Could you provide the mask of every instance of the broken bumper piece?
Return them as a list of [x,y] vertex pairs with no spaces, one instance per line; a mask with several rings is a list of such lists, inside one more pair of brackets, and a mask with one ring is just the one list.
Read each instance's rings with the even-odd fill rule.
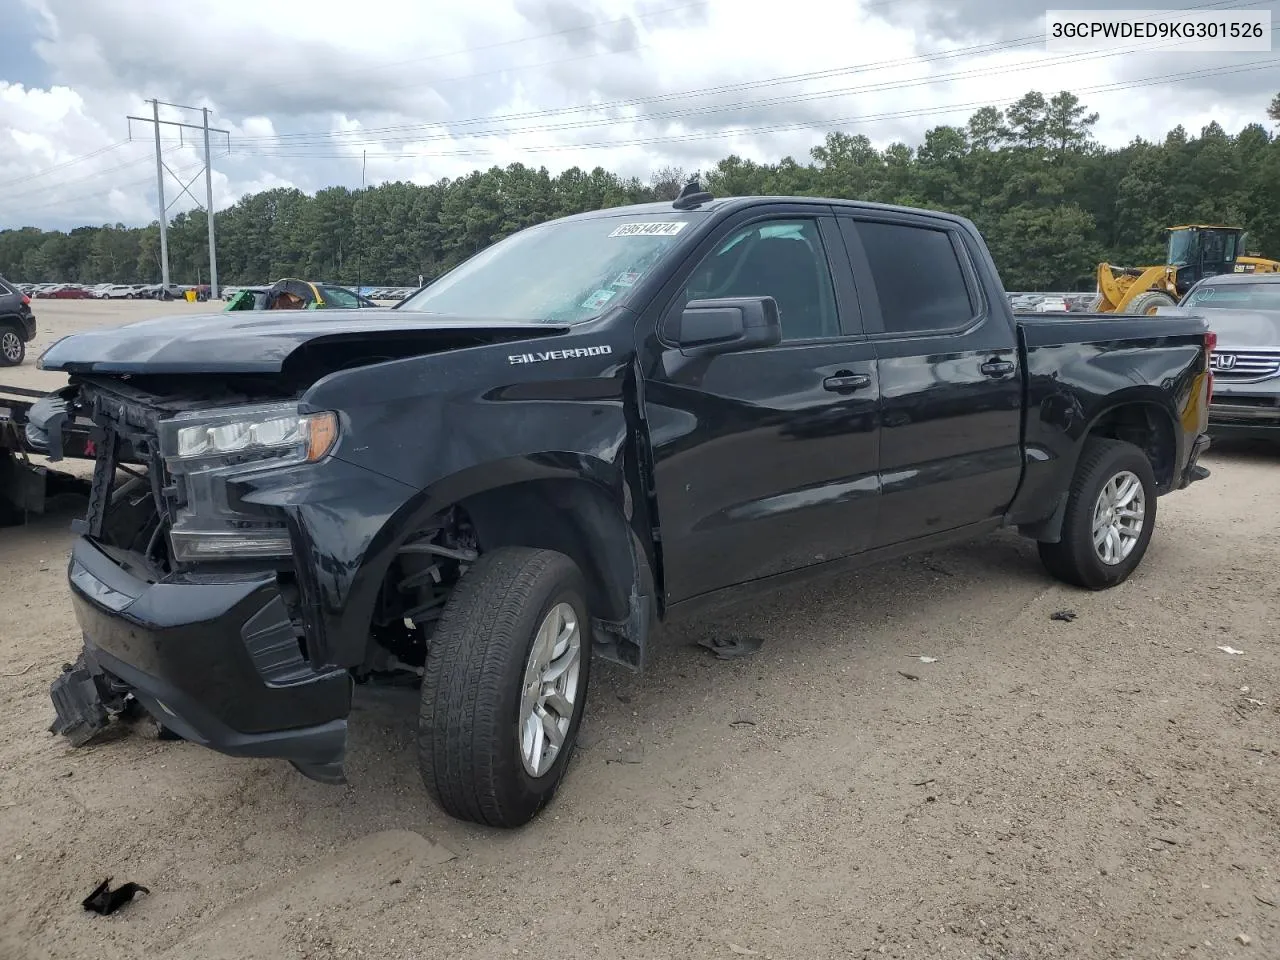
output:
[[127,689],[103,673],[89,665],[83,656],[73,665],[64,665],[63,672],[52,684],[50,693],[56,713],[56,718],[49,728],[50,732],[65,736],[72,746],[78,747],[89,743],[108,728],[112,715],[123,713],[127,705]]
[[69,572],[73,605],[85,640],[82,658],[54,682],[50,692],[57,715],[51,730],[66,735],[73,746],[89,742],[133,701],[176,736],[228,755],[286,759],[307,777],[326,783],[345,783],[344,760],[352,682],[345,670],[315,671],[302,659],[274,576],[258,576],[229,582],[151,583],[136,579],[84,537],[73,548]]

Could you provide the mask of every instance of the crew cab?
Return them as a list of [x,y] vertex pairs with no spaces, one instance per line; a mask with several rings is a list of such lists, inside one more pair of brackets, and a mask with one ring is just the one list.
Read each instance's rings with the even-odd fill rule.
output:
[[[52,685],[56,729],[80,744],[137,703],[175,735],[233,755],[283,757],[317,781],[343,782],[348,718],[355,684],[402,677],[421,686],[418,750],[424,784],[447,813],[506,828],[527,823],[556,793],[576,738],[594,656],[643,670],[657,622],[802,577],[883,560],[1012,527],[1035,540],[1049,574],[1086,590],[1124,582],[1143,558],[1156,526],[1158,498],[1203,478],[1212,337],[1201,317],[1014,316],[982,237],[969,221],[945,213],[815,198],[714,198],[692,183],[675,202],[606,209],[540,224],[501,240],[391,309],[180,317],[76,334],[49,347],[40,365],[70,374],[68,387],[32,408],[26,435],[57,457],[61,425],[88,416],[99,426],[94,494],[68,564],[71,597],[84,637],[82,658]],[[120,465],[133,474],[112,489]]]

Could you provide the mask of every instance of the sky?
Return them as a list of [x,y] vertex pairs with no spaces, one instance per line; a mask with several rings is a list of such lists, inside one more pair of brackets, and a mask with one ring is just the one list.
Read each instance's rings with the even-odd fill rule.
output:
[[[401,180],[426,183],[513,161],[551,170],[598,167],[646,179],[659,168],[706,169],[729,154],[767,162],[789,155],[803,161],[829,130],[864,133],[879,147],[898,140],[915,145],[932,126],[963,123],[981,104],[1005,105],[1029,90],[1071,90],[1101,116],[1094,133],[1105,145],[1120,146],[1137,136],[1159,138],[1178,123],[1195,133],[1212,120],[1234,133],[1249,122],[1267,123],[1266,106],[1280,89],[1280,53],[1184,53],[1138,49],[1065,53],[1046,51],[1044,0],[471,0],[457,6],[396,0],[183,0],[0,0],[0,229],[26,225],[63,229],[86,224],[144,224],[158,217],[153,126],[125,118],[151,115],[150,98],[211,109],[212,140],[214,205],[221,210],[245,194],[282,185],[304,190]],[[170,217],[205,200],[200,132],[164,126],[163,159],[194,196],[165,174]],[[1125,8],[1270,10],[1280,29],[1280,0],[1125,0]],[[161,119],[199,125],[201,111],[161,107]],[[1064,0],[1054,8],[1093,9],[1118,6],[1113,0]]]

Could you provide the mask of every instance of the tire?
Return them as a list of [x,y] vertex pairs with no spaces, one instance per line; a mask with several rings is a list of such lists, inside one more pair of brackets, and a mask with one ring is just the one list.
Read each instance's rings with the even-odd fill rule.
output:
[[1176,300],[1165,292],[1152,290],[1141,294],[1130,301],[1124,312],[1129,315],[1152,315],[1156,307],[1165,306],[1176,306]]
[[130,300],[135,299],[135,295],[131,293],[125,295],[125,299]]
[[[452,817],[496,827],[513,828],[527,824],[554,796],[567,768],[583,713],[591,658],[591,632],[583,575],[569,558],[554,551],[506,546],[481,556],[454,588],[428,646],[423,682],[418,735],[419,764],[423,782],[435,801]],[[526,673],[541,625],[566,603],[576,619],[578,642],[576,679],[568,669],[563,677],[574,694],[562,745],[544,769],[532,773],[525,762],[520,736]]]
[[[1156,485],[1152,468],[1145,454],[1133,444],[1110,439],[1094,438],[1087,441],[1071,483],[1059,543],[1038,543],[1040,559],[1052,576],[1071,585],[1092,590],[1108,589],[1125,581],[1139,565],[1148,547],[1155,525],[1157,510]],[[1112,563],[1106,562],[1095,546],[1094,532],[1095,514],[1103,490],[1115,479],[1124,476],[1135,477],[1140,487],[1144,512],[1140,529],[1127,554]]]
[[24,361],[26,345],[21,332],[15,327],[6,323],[0,323],[0,366],[18,366]]

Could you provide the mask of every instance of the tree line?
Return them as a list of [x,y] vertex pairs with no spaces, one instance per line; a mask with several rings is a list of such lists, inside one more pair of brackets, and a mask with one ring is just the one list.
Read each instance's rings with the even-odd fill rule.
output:
[[[1249,230],[1248,251],[1280,259],[1280,139],[1255,122],[1232,136],[1214,121],[1194,136],[1179,125],[1157,143],[1138,138],[1118,150],[1101,146],[1092,135],[1098,117],[1067,91],[1048,98],[1034,90],[1006,109],[982,107],[963,125],[935,126],[914,146],[899,142],[878,150],[864,134],[830,132],[804,163],[790,157],[766,164],[730,155],[699,176],[715,195],[817,195],[941,209],[971,218],[985,235],[1008,290],[1091,290],[1097,261],[1128,265],[1159,263],[1163,258],[1163,227],[1190,222],[1237,224]],[[572,168],[557,175],[517,163],[425,185],[394,181],[356,191],[338,185],[308,195],[296,189],[275,189],[249,195],[215,215],[221,283],[262,283],[287,275],[345,283],[415,285],[419,274],[432,279],[492,242],[528,225],[571,213],[628,203],[673,199],[687,178],[679,168],[666,168],[645,181],[605,171]],[[31,227],[0,231],[0,274],[16,282],[156,282],[160,279],[158,223],[132,228],[118,223],[54,232]],[[175,282],[208,282],[206,214],[199,210],[174,216],[168,234],[171,274]],[[1280,95],[1267,113],[1280,121]]]

